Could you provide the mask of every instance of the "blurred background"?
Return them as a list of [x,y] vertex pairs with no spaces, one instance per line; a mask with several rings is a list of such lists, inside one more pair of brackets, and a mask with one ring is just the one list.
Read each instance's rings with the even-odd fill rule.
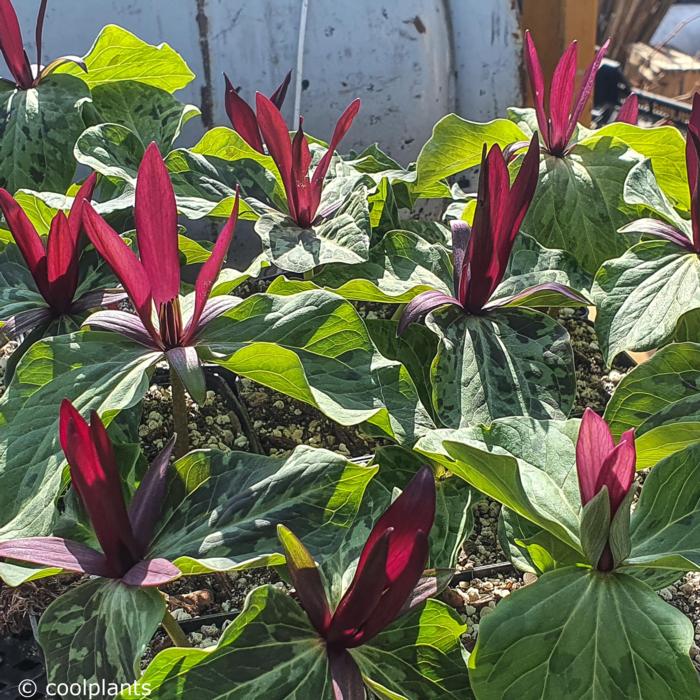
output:
[[[600,75],[593,118],[600,122],[613,117],[618,103],[630,89],[640,90],[646,120],[684,121],[684,103],[700,81],[700,4],[667,0],[297,0],[54,0],[49,3],[44,35],[44,56],[86,53],[103,25],[118,23],[150,43],[166,42],[182,54],[198,78],[179,96],[201,107],[204,121],[193,120],[183,138],[191,143],[208,126],[227,123],[223,102],[224,70],[245,99],[252,99],[256,90],[270,93],[290,68],[294,73],[284,112],[291,126],[299,113],[306,115],[305,127],[316,136],[327,139],[338,115],[354,96],[362,97],[363,110],[344,144],[348,148],[362,148],[375,140],[404,165],[415,158],[439,118],[453,111],[468,119],[485,120],[505,115],[507,107],[528,99],[523,72],[521,27],[532,29],[546,71],[550,73],[568,42],[578,38],[580,75],[591,60],[596,42],[613,35],[610,60]],[[16,2],[26,41],[32,36],[38,0]]]

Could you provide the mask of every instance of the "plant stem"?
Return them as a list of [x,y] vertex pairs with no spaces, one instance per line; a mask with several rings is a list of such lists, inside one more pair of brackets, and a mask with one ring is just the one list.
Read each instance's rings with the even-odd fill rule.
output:
[[175,370],[171,366],[170,374],[172,397],[172,409],[174,430],[177,434],[176,443],[174,449],[174,458],[178,459],[186,454],[189,450],[188,421],[186,398],[185,388]]
[[166,609],[162,621],[162,625],[171,640],[176,647],[192,647],[187,637],[177,622],[167,608]]

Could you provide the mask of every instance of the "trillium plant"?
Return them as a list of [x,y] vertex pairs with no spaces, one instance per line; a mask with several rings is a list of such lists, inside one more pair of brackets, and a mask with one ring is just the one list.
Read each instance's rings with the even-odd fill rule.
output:
[[[514,106],[484,124],[452,114],[440,119],[413,164],[402,164],[375,142],[353,152],[371,122],[356,96],[326,133],[307,134],[317,115],[289,126],[281,112],[292,74],[277,86],[253,83],[245,66],[221,83],[222,126],[197,125],[202,138],[192,146],[183,127],[201,112],[177,96],[196,76],[168,44],[151,45],[116,25],[106,25],[85,55],[43,63],[42,30],[59,19],[58,8],[39,0],[34,54],[26,50],[15,7],[0,0],[0,48],[10,73],[0,86],[0,581],[21,604],[0,611],[0,629],[30,627],[15,610],[33,609],[48,683],[100,687],[99,697],[161,699],[478,700],[612,698],[700,700],[698,673],[690,655],[697,621],[669,604],[664,588],[700,570],[700,96],[694,95],[686,129],[654,125],[636,90],[590,119],[589,103],[608,42],[590,51],[582,80],[576,81],[579,48],[572,42],[548,77],[529,31],[522,42],[533,107]],[[497,592],[475,625],[454,575],[468,543],[486,500],[498,507],[498,546],[486,554],[528,576],[528,584]],[[198,619],[203,579],[212,590],[211,613],[227,612],[230,622],[214,639],[179,627],[175,610],[184,600]],[[479,166],[475,193],[454,177]],[[54,601],[44,609],[38,594],[48,580]],[[248,221],[248,241],[233,236]]]

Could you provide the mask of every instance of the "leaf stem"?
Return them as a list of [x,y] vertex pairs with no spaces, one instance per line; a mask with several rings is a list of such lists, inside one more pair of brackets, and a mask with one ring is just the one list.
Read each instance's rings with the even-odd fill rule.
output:
[[188,420],[185,388],[178,375],[175,369],[171,367],[170,374],[172,397],[172,410],[174,430],[177,434],[176,443],[174,449],[174,458],[178,459],[185,455],[189,450]]
[[180,626],[166,607],[166,609],[162,621],[162,625],[171,640],[176,647],[191,647],[189,640]]

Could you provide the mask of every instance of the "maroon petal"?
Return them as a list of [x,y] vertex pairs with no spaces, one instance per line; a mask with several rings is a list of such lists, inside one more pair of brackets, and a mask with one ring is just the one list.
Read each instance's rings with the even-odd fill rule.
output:
[[390,585],[364,626],[357,634],[353,643],[359,645],[366,643],[389,625],[397,617],[422,575],[429,555],[429,544],[427,534],[420,529],[412,535],[411,541],[406,543],[407,551],[407,557],[395,581]]
[[99,416],[93,410],[89,426],[68,400],[63,400],[60,411],[60,442],[69,464],[72,482],[88,514],[107,561],[112,577],[121,577],[142,557],[132,532],[123,496],[120,476],[109,439]]
[[649,218],[645,218],[633,222],[619,229],[619,233],[629,233],[649,235],[664,240],[671,242],[692,252],[694,250],[692,241],[686,235],[669,224],[656,219]]
[[394,528],[388,528],[376,539],[366,557],[362,567],[358,566],[351,583],[334,612],[326,637],[329,644],[337,644],[342,646],[351,645],[355,636],[375,610],[388,584],[386,574],[390,540]]
[[264,152],[263,145],[258,126],[258,122],[254,111],[243,98],[241,98],[233,86],[228,77],[224,74],[226,88],[225,89],[225,108],[228,116],[233,128],[243,139],[247,144],[260,153]]
[[63,312],[69,309],[78,285],[79,265],[78,239],[80,232],[80,228],[76,226],[71,226],[68,219],[63,212],[59,211],[52,220],[47,242],[47,277],[51,292],[52,306]]
[[597,73],[610,45],[610,38],[598,50],[591,64],[589,65],[580,85],[571,115],[570,123],[566,143],[568,143],[576,128],[578,122],[585,106],[592,94]]
[[606,459],[615,447],[614,441],[609,428],[605,420],[589,408],[585,409],[581,423],[576,448],[576,465],[582,504],[586,505],[597,493],[596,487],[602,469]]
[[153,325],[151,317],[152,307],[151,284],[149,277],[141,263],[134,253],[119,235],[95,211],[87,200],[83,206],[83,223],[88,237],[100,255],[104,258],[124,287],[145,327],[154,340],[160,341],[159,336]]
[[560,58],[553,75],[550,91],[550,109],[552,149],[554,153],[561,154],[566,147],[571,135],[569,131],[572,101],[574,92],[577,63],[577,45],[574,40]]
[[301,541],[285,526],[278,524],[277,528],[278,536],[284,552],[287,568],[294,584],[299,601],[306,612],[311,623],[321,636],[325,636],[331,619],[331,615],[325,590],[319,571],[313,558]]
[[308,174],[312,158],[306,137],[303,130],[303,118],[300,115],[298,129],[292,141],[292,176],[296,184],[295,199],[296,222],[303,228],[309,228],[314,220],[320,203],[322,188],[322,183],[312,182]]
[[549,149],[551,140],[550,133],[550,128],[545,109],[545,83],[541,65],[536,48],[529,29],[525,35],[525,56],[533,97],[538,124],[545,144]]
[[143,560],[138,562],[125,574],[121,578],[121,582],[128,586],[139,587],[155,587],[163,585],[176,579],[182,576],[182,572],[173,564],[168,560],[160,558],[160,559]]
[[65,571],[105,577],[109,577],[109,569],[103,554],[85,545],[58,537],[37,537],[0,542],[0,557],[50,567],[60,568]]
[[26,55],[18,20],[11,0],[0,0],[0,50],[18,86],[24,89],[32,88],[33,78],[30,64]]
[[89,327],[94,330],[100,330],[118,333],[153,350],[159,350],[163,348],[160,345],[155,343],[154,339],[145,327],[139,317],[131,313],[117,310],[106,310],[96,312],[89,316],[84,322],[82,327]]
[[636,456],[634,428],[623,434],[619,443],[607,456],[603,463],[595,485],[596,493],[600,491],[603,486],[607,486],[610,502],[611,518],[615,514],[632,486],[636,472]]
[[[429,533],[434,522],[436,493],[434,476],[431,468],[423,467],[414,476],[398,498],[393,502],[373,527],[359,560],[357,571],[361,572],[375,544],[389,527],[394,529],[390,540],[386,573],[388,584],[393,584],[400,576],[411,555],[415,536],[418,531]],[[418,576],[412,586],[417,582]]]
[[291,80],[292,71],[290,70],[281,83],[270,96],[270,100],[279,110],[281,108],[286,96],[287,90]]
[[331,160],[340,142],[350,128],[361,106],[361,100],[357,98],[353,100],[340,117],[337,123],[327,151],[315,169],[312,179],[313,183],[322,183],[330,166]]
[[420,322],[430,312],[442,306],[449,305],[459,306],[461,309],[461,305],[457,299],[438,291],[426,291],[416,296],[406,305],[398,325],[397,334],[402,335],[411,323]]
[[334,700],[365,700],[366,696],[364,684],[361,672],[359,668],[349,652],[344,649],[328,649],[328,655]]
[[[686,159],[691,161],[696,165],[693,169],[694,174],[692,179],[693,185],[691,192],[691,217],[693,236],[693,246],[696,252],[700,253],[700,177],[698,174],[698,164],[700,164],[700,129],[693,122],[692,116],[688,127],[686,141]],[[688,166],[689,184],[691,181],[691,168]]]
[[634,125],[638,124],[639,112],[639,102],[637,93],[632,92],[627,97],[619,110],[616,118],[616,122]]
[[69,213],[68,218],[70,225],[78,229],[78,237],[82,227],[82,209],[85,201],[91,202],[97,180],[97,173],[92,173],[83,183],[80,188],[75,197]]
[[0,188],[0,205],[10,231],[42,296],[50,305],[51,301],[51,293],[47,278],[46,265],[46,251],[40,236],[21,207],[6,190]]
[[147,551],[152,539],[155,526],[161,515],[166,488],[171,454],[174,447],[176,435],[173,435],[160,453],[154,459],[135,493],[128,510],[129,519],[139,548],[143,551]]
[[147,148],[139,169],[136,187],[134,211],[140,260],[150,280],[151,293],[156,304],[161,305],[177,297],[180,291],[180,266],[178,246],[177,208],[174,192],[167,168],[155,143],[151,143]]
[[36,67],[37,65],[37,72],[41,72],[42,62],[42,51],[43,29],[48,0],[41,0],[36,22],[35,33],[35,42],[37,54]]
[[269,153],[276,165],[280,174],[286,194],[291,218],[296,220],[297,214],[295,207],[296,197],[296,184],[293,178],[293,169],[292,148],[288,129],[280,112],[269,99],[260,93],[256,93],[256,101],[258,124]]
[[[686,166],[692,205],[694,195],[697,191],[698,173],[699,168],[698,155],[695,144],[687,135],[686,142]],[[691,114],[689,121],[689,126],[693,126],[695,129],[700,130],[700,93],[696,92],[693,97],[693,102]]]
[[236,191],[236,197],[232,213],[227,223],[219,235],[210,256],[199,271],[195,285],[195,306],[191,317],[185,330],[185,337],[182,344],[187,344],[199,329],[200,320],[212,289],[220,273],[231,244],[237,223],[239,208],[239,187]]

